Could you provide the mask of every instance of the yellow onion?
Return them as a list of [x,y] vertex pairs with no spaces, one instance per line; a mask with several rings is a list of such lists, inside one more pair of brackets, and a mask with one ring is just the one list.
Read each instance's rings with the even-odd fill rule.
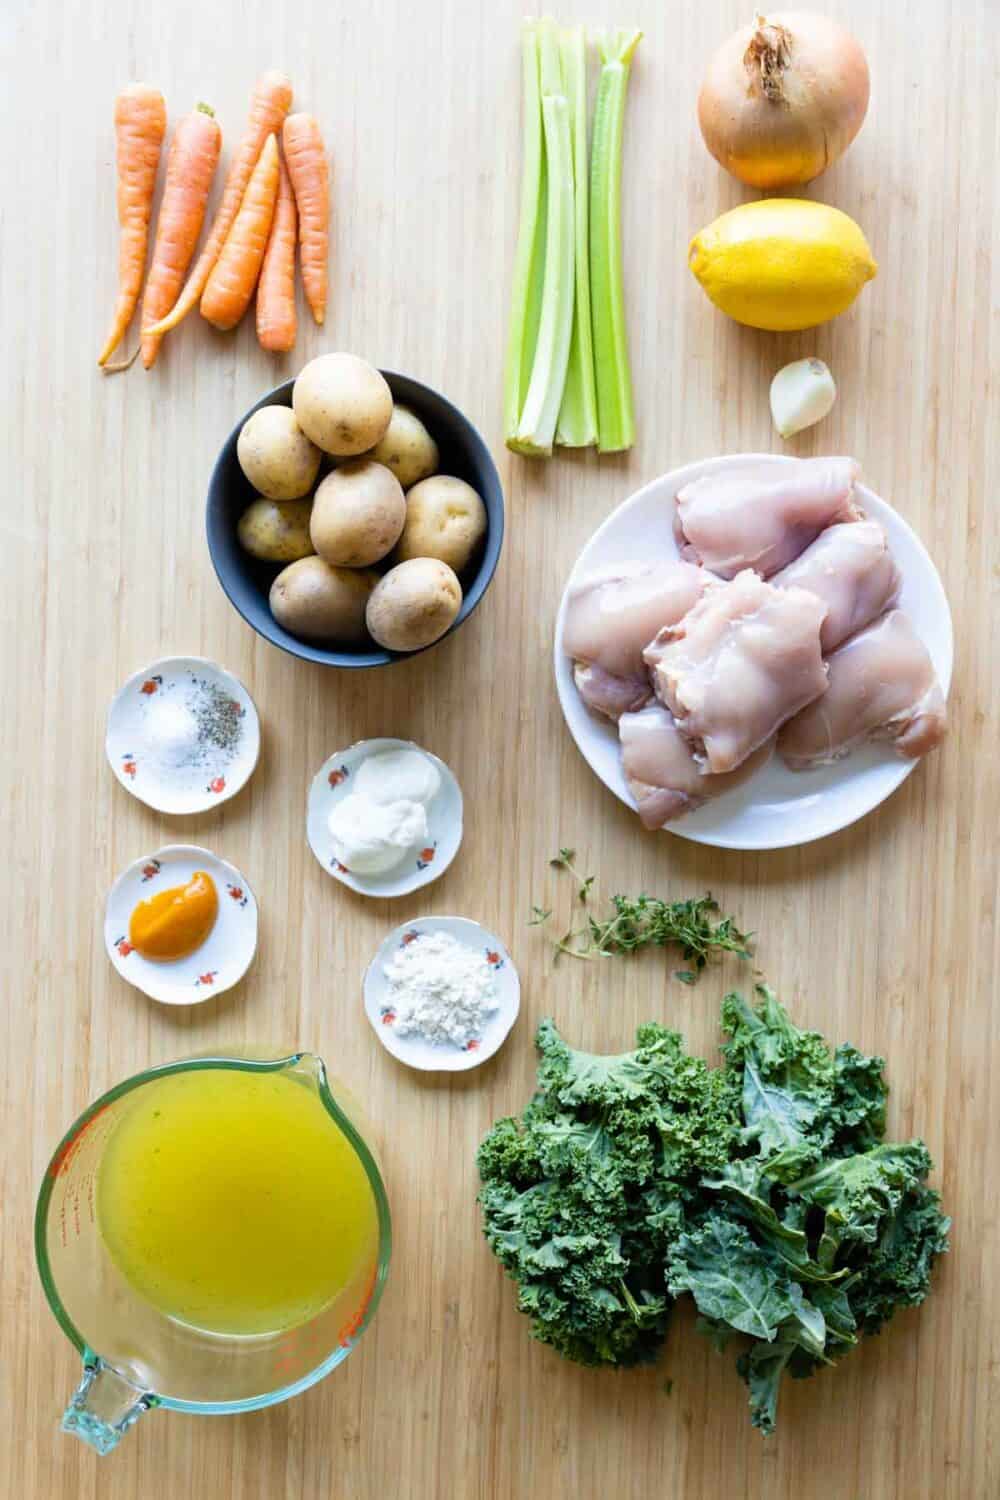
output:
[[857,40],[830,17],[807,11],[788,11],[766,18],[757,13],[753,24],[732,35],[711,59],[698,99],[699,124],[708,149],[724,168],[747,184],[767,190],[811,181],[844,152],[861,128],[867,110],[870,88],[866,58]]

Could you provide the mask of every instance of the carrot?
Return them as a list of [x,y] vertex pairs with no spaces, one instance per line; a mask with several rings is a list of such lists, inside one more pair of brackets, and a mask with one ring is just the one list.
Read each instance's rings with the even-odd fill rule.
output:
[[162,335],[177,325],[199,301],[242,203],[246,188],[267,138],[280,129],[291,103],[292,85],[282,72],[268,71],[259,78],[254,89],[247,129],[229,168],[221,201],[203,249],[172,310],[152,326],[143,328],[143,333]]
[[161,145],[166,129],[166,108],[164,98],[159,91],[145,84],[128,85],[116,100],[114,118],[116,136],[118,181],[117,204],[120,229],[119,254],[119,291],[111,328],[99,357],[99,365],[104,366],[126,332],[137,304],[145,265],[149,227]]
[[201,314],[218,329],[226,331],[236,326],[242,317],[253,295],[263,260],[275,211],[279,184],[279,157],[276,135],[268,137],[246,188],[239,210],[206,285],[200,304]]
[[273,352],[288,352],[294,347],[297,331],[295,299],[295,256],[297,232],[297,214],[294,196],[285,164],[281,161],[277,202],[257,288],[256,321],[258,341],[263,349]]
[[[200,103],[175,129],[168,156],[164,193],[158,219],[153,254],[142,304],[143,328],[154,323],[171,309],[182,284],[202,226],[208,196],[220,154],[221,131],[212,109]],[[162,336],[143,332],[141,345],[143,364],[149,370],[156,359]]]
[[329,173],[327,157],[318,121],[311,114],[298,113],[285,119],[282,140],[299,216],[300,257],[304,290],[316,323],[323,325],[327,300],[329,221]]

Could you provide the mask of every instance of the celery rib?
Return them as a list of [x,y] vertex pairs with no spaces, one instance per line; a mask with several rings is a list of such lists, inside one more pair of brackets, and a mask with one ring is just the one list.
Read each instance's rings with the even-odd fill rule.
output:
[[546,231],[540,317],[528,387],[512,447],[524,454],[551,455],[555,430],[564,391],[572,331],[575,296],[574,261],[573,163],[569,108],[564,89],[555,24],[547,20],[539,23],[538,32],[541,107],[546,170]]
[[612,35],[603,32],[597,37],[602,63],[594,120],[590,185],[590,270],[595,373],[597,390],[598,446],[601,452],[621,451],[632,446],[636,437],[625,315],[621,244],[621,158],[624,111],[631,60],[642,35],[641,31],[618,30]]
[[593,446],[597,441],[597,404],[591,312],[589,227],[589,189],[587,111],[587,61],[585,29],[580,25],[563,31],[560,40],[564,85],[569,105],[573,159],[574,205],[575,303],[568,367],[556,432],[556,442],[562,446],[579,447]]
[[536,22],[526,21],[522,30],[522,76],[523,112],[522,175],[519,231],[515,258],[504,388],[504,417],[505,439],[511,445],[515,439],[533,362],[540,316],[545,256],[545,166],[543,148],[538,33]]

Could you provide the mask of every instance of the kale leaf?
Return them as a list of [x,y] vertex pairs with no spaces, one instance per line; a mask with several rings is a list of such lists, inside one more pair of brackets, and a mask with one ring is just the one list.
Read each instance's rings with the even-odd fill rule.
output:
[[665,1248],[684,1225],[684,1199],[695,1197],[701,1173],[723,1168],[736,1133],[735,1098],[724,1074],[686,1053],[677,1034],[655,1024],[640,1028],[636,1051],[611,1058],[571,1049],[550,1021],[538,1027],[539,1090],[520,1121],[499,1120],[479,1147],[478,1164],[483,1184],[480,1199],[487,1242],[519,1287],[518,1306],[531,1317],[534,1336],[569,1357],[587,1364],[630,1364],[655,1358],[665,1333],[669,1304],[665,1275]]
[[948,1248],[948,1221],[926,1179],[933,1166],[923,1142],[885,1143],[886,1095],[882,1061],[845,1044],[833,1052],[819,1033],[797,1029],[770,989],[760,985],[756,1005],[733,993],[722,1003],[723,1063],[714,1068],[687,1053],[679,1034],[653,1022],[639,1029],[634,1051],[608,1057],[572,1049],[549,1020],[538,1027],[538,1090],[520,1118],[498,1120],[478,1149],[485,1239],[518,1286],[518,1307],[531,1318],[533,1335],[567,1357],[588,1365],[630,1365],[655,1359],[665,1336],[672,1300],[689,1293],[699,1310],[698,1327],[720,1350],[738,1340],[737,1369],[749,1386],[751,1422],[767,1434],[775,1427],[782,1377],[805,1378],[850,1352],[862,1335],[876,1333],[900,1306],[919,1304],[927,1294],[935,1258]]

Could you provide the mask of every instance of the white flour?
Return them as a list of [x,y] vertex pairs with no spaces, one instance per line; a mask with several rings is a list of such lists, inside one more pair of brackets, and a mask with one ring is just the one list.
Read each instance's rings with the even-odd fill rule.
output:
[[485,1024],[500,1006],[494,976],[485,955],[462,944],[445,931],[418,935],[403,946],[383,968],[391,988],[389,999],[395,1013],[393,1028],[399,1035],[418,1035],[431,1043],[452,1043],[461,1048],[480,1038]]

